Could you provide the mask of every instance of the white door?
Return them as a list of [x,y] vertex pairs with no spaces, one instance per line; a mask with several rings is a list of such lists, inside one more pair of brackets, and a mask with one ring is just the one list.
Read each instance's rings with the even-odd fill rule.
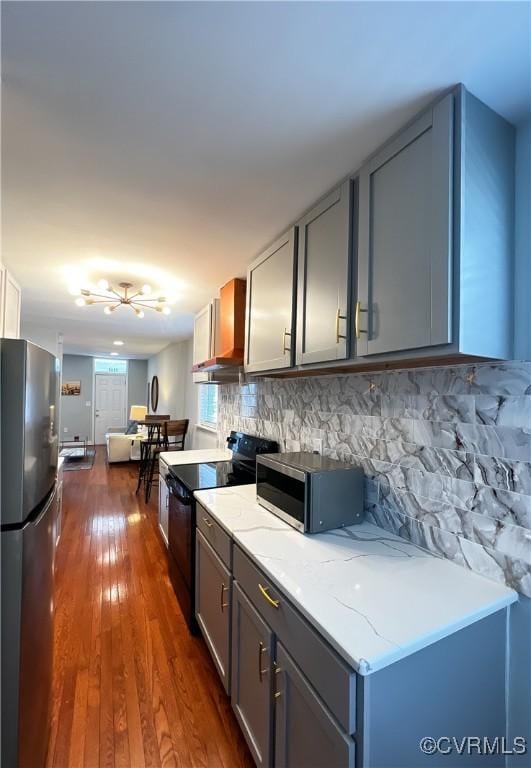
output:
[[124,427],[126,423],[126,375],[118,375],[96,374],[95,391],[95,427],[94,431],[96,444],[103,444],[105,440],[105,435],[110,427]]

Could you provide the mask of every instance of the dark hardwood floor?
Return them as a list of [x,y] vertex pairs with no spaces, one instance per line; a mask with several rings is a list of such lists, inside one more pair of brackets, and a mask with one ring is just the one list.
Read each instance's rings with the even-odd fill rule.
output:
[[55,628],[53,706],[47,766],[53,768],[173,766],[220,768],[251,767],[253,763],[203,640],[189,635],[168,578],[166,554],[156,521],[157,493],[155,489],[148,507],[135,493],[137,464],[107,466],[103,449],[98,450],[93,470],[64,472],[63,530],[56,556]]

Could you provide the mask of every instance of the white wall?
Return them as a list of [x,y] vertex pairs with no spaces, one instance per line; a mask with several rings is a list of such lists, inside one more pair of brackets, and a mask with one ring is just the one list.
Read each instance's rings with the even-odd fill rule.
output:
[[87,438],[92,441],[93,435],[93,409],[92,405],[93,395],[93,358],[87,356],[64,354],[63,359],[63,370],[62,375],[63,381],[76,380],[81,381],[81,394],[77,396],[60,395],[60,417],[61,439],[72,440],[77,436],[82,439]]
[[130,407],[133,405],[147,405],[147,360],[137,359],[132,359],[128,361],[128,388],[127,419],[129,418]]
[[531,119],[517,128],[516,155],[516,185],[515,198],[516,206],[515,229],[516,270],[515,305],[516,343],[515,355],[516,359],[531,360],[531,202]]
[[40,346],[61,359],[62,357],[62,334],[49,328],[44,327],[38,323],[28,322],[21,319],[21,338],[28,340]]
[[197,426],[198,404],[198,385],[193,383],[191,371],[192,365],[192,340],[187,340],[169,345],[148,360],[148,382],[156,374],[159,379],[159,400],[157,412],[161,414],[169,413],[172,418],[188,418],[190,423],[186,444],[187,449],[208,448],[217,448],[217,433]]
[[159,397],[157,413],[162,414],[169,413],[172,419],[186,418],[185,404],[186,379],[188,374],[187,369],[187,352],[188,342],[180,342],[169,345],[148,360],[148,381],[150,382],[155,374],[159,378]]
[[[216,448],[218,437],[216,431],[209,430],[197,424],[198,410],[198,397],[200,385],[194,383],[191,374],[186,381],[185,404],[185,409],[190,421],[190,448],[199,449]],[[188,346],[187,367],[190,371],[192,366],[193,350],[193,346],[191,340]]]

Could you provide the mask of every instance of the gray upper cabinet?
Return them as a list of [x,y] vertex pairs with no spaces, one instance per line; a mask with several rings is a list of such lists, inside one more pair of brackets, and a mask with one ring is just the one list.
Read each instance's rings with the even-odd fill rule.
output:
[[[297,258],[291,257],[295,236],[286,235],[250,267],[246,369],[257,373],[295,366],[298,370],[343,368],[347,358],[349,369],[426,361],[445,363],[461,356],[506,359],[514,358],[514,272],[515,128],[459,84],[420,114],[373,155],[358,172],[323,199],[298,222]],[[291,302],[292,272],[296,262],[296,301]],[[296,326],[293,330],[293,309],[296,303]]]
[[197,529],[196,546],[196,617],[204,637],[221,678],[226,692],[230,693],[230,641],[232,576],[216,554],[201,532]]
[[280,369],[292,366],[294,360],[295,308],[295,293],[297,229],[293,227],[262,254],[250,265],[247,275],[247,295],[245,369],[249,372]]
[[277,642],[276,653],[274,703],[275,701],[275,749],[274,762],[275,768],[355,768],[355,744],[353,739],[343,733],[306,680],[300,672],[282,645]]
[[257,766],[261,768],[267,768],[271,763],[272,726],[271,707],[271,665],[273,641],[273,634],[236,583],[233,593],[232,658],[232,684],[231,699],[233,708]]
[[422,114],[366,163],[359,174],[357,281],[357,300],[353,307],[353,326],[357,357],[380,355],[382,360],[400,360],[430,356],[468,355],[510,359],[513,351],[512,305],[514,214],[514,128],[460,85]]
[[450,94],[422,116],[385,147],[361,169],[359,181],[358,303],[354,309],[354,331],[357,338],[357,355],[369,355],[446,344],[452,342],[452,201],[454,96]]
[[350,283],[351,269],[352,181],[347,181],[316,205],[299,223],[296,364],[311,364],[344,359],[349,355],[350,341]]

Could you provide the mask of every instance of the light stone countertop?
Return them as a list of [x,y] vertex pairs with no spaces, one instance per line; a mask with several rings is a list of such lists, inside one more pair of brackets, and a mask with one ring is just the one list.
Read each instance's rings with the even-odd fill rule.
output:
[[169,466],[175,466],[189,464],[230,460],[233,458],[233,452],[227,449],[199,449],[195,450],[175,451],[161,452],[159,458],[165,462]]
[[195,492],[195,497],[232,537],[347,662],[362,675],[370,674],[515,602],[518,594],[511,589],[428,552],[411,543],[368,522],[342,529],[311,535],[298,532],[257,503],[255,484]]

